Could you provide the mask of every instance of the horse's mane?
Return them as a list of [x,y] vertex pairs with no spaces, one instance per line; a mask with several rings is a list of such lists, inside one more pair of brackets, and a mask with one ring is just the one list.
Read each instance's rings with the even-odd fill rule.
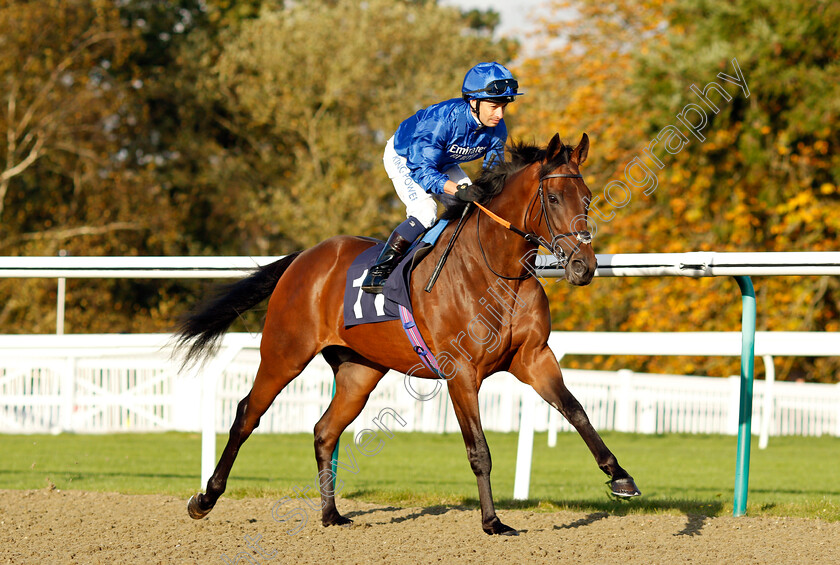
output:
[[[482,193],[479,203],[485,204],[502,191],[509,177],[524,168],[532,164],[546,160],[547,148],[519,141],[509,145],[506,151],[506,160],[483,170],[481,174],[473,183]],[[560,148],[549,161],[543,163],[540,169],[540,176],[546,175],[560,166],[569,162],[573,148],[561,143]],[[446,207],[442,219],[456,219],[460,217],[466,204],[458,201],[454,197],[440,200]]]

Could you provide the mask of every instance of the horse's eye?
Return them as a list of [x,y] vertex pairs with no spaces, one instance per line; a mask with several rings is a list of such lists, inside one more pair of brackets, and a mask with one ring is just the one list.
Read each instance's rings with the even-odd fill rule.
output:
[[551,193],[548,196],[548,201],[551,203],[555,203],[555,204],[559,202],[558,198],[555,194]]

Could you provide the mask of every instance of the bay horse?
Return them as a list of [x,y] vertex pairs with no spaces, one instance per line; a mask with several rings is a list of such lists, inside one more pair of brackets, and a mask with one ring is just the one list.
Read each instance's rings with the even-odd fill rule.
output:
[[[507,161],[484,171],[475,182],[484,195],[479,201],[485,208],[465,214],[463,228],[431,293],[422,290],[444,248],[438,244],[415,269],[410,285],[417,327],[434,353],[455,346],[462,356],[453,375],[446,374],[448,391],[461,429],[470,465],[477,479],[483,530],[489,534],[517,535],[517,531],[501,522],[495,511],[490,482],[491,456],[480,422],[478,392],[485,377],[506,370],[531,387],[574,426],[609,479],[613,495],[629,498],[640,494],[632,477],[624,470],[593,427],[579,402],[566,387],[559,364],[547,343],[551,327],[549,305],[544,289],[532,274],[536,249],[540,242],[564,262],[567,282],[579,286],[591,283],[597,262],[585,225],[591,194],[578,169],[588,156],[589,137],[584,133],[577,147],[565,146],[555,134],[545,148],[519,143],[509,148]],[[335,396],[314,428],[314,445],[319,477],[323,525],[343,525],[352,522],[337,511],[333,490],[332,455],[342,432],[359,415],[375,387],[389,369],[427,379],[441,378],[426,368],[417,371],[418,357],[400,327],[400,319],[345,328],[343,299],[347,269],[356,256],[376,242],[368,238],[337,236],[260,268],[184,318],[176,336],[187,363],[212,353],[220,338],[241,313],[270,297],[260,347],[261,360],[251,391],[239,404],[226,446],[204,492],[196,494],[188,502],[188,514],[197,520],[208,514],[224,491],[236,455],[275,398],[319,352],[335,372]],[[525,308],[491,308],[481,294],[503,280],[510,299]],[[480,337],[466,340],[464,330],[479,319],[487,334],[498,336],[492,347]],[[452,221],[440,237],[447,241],[455,228]],[[458,217],[458,210],[448,209],[446,213]]]

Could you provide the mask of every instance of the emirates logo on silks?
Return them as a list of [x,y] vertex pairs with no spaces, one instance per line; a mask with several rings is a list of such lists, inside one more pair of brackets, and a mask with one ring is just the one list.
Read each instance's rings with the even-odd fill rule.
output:
[[467,161],[473,160],[485,152],[488,148],[483,146],[477,147],[462,147],[456,144],[452,144],[448,149],[449,156],[455,159]]

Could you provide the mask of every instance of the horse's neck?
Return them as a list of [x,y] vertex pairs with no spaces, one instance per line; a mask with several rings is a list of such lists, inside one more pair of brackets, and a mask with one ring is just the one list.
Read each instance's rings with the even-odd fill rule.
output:
[[[470,270],[469,279],[472,284],[493,284],[500,278],[516,279],[529,273],[533,264],[535,246],[520,236],[504,227],[476,208],[468,219],[460,235],[453,253],[457,253],[463,264]],[[504,205],[496,206],[496,213],[520,229],[524,229],[523,214],[515,213],[509,217],[505,217],[505,210],[513,209]]]
[[[455,285],[469,284],[471,288],[488,287],[501,279],[510,279],[513,286],[518,287],[520,278],[532,272],[536,247],[522,237],[502,226],[475,206],[467,218],[448,259],[444,270],[452,272],[457,269]],[[526,215],[532,196],[527,194],[527,187],[535,175],[534,171],[523,170],[513,176],[502,192],[491,200],[486,207],[517,228],[527,232]],[[457,227],[457,222],[451,222],[439,237],[438,244],[421,266],[419,274],[426,277],[430,275],[434,266],[438,263]]]

